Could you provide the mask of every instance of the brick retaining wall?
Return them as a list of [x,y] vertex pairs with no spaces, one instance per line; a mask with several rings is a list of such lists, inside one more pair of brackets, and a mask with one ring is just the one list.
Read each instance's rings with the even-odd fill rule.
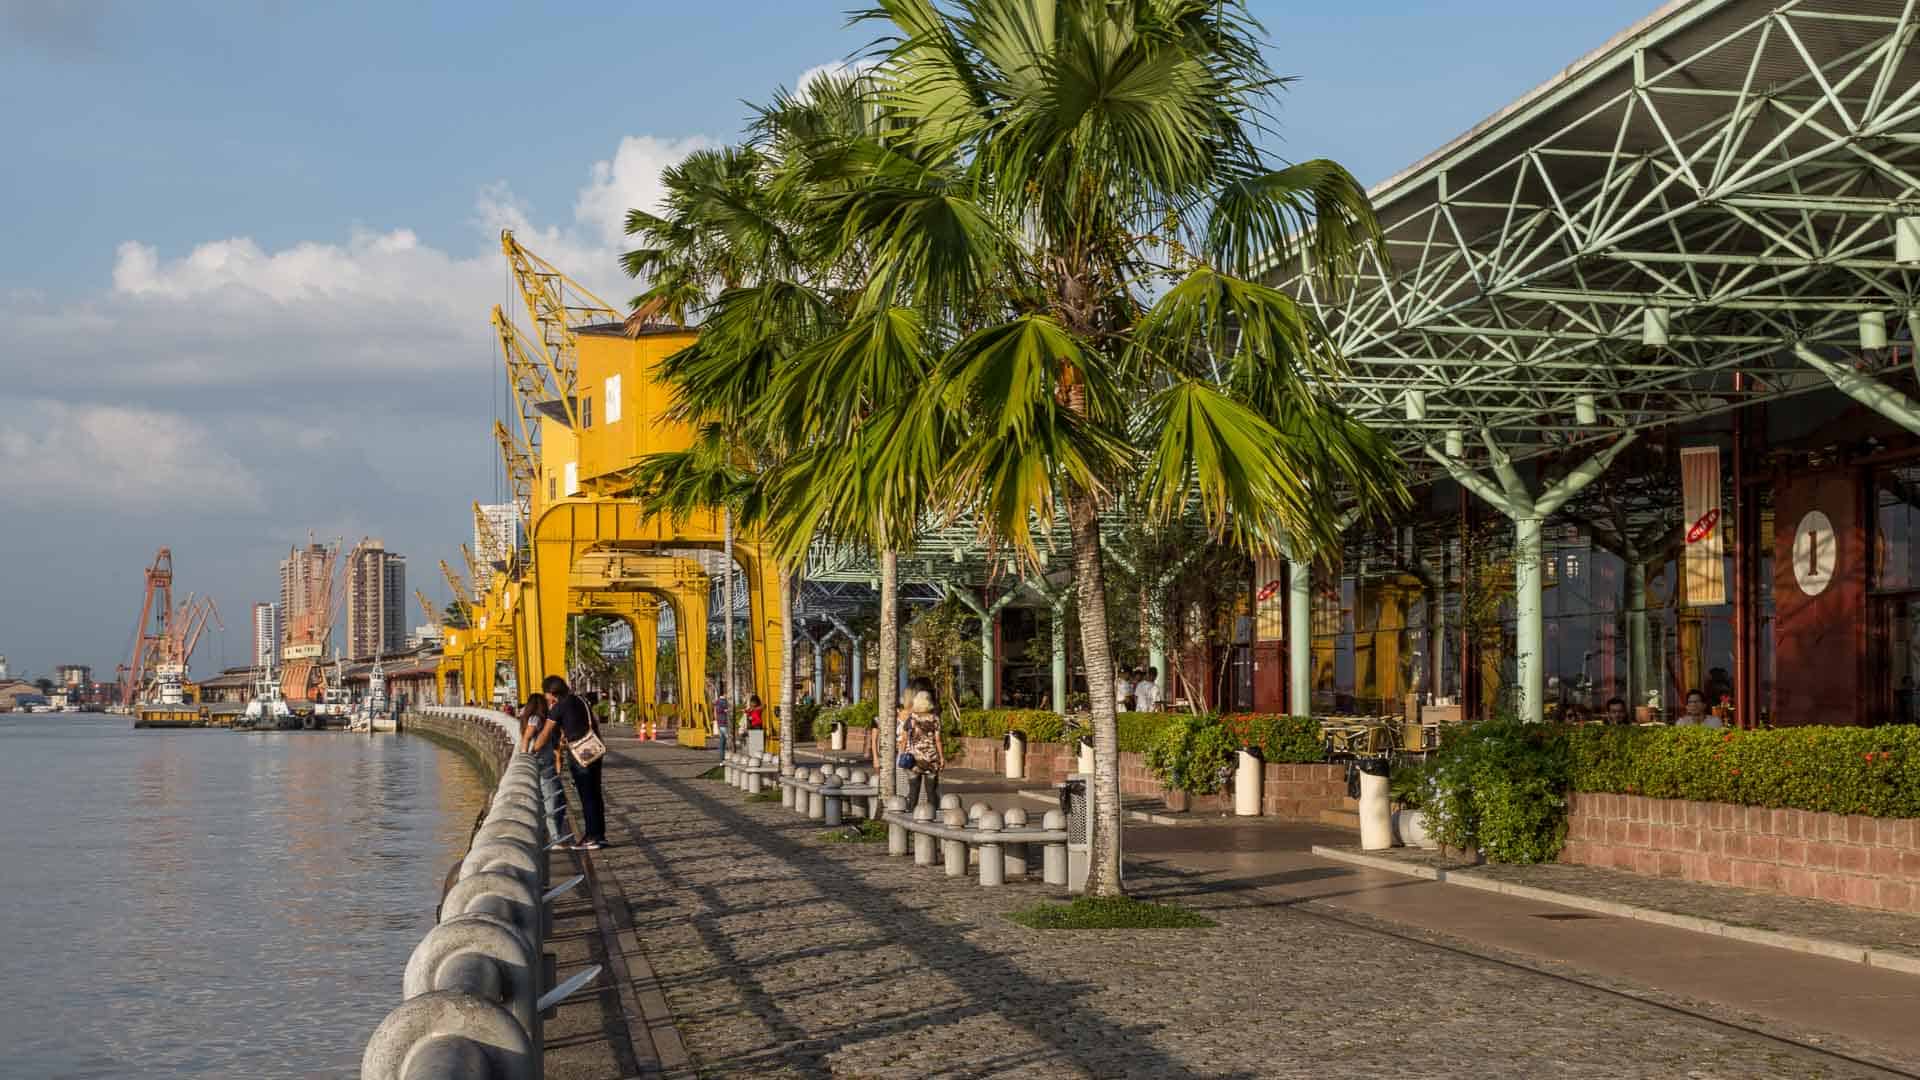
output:
[[1729,885],[1780,894],[1900,912],[1920,913],[1920,821],[1607,794],[1576,793],[1569,798],[1568,839],[1561,856],[1561,862],[1619,869],[1647,875]]
[[[1347,792],[1345,766],[1324,764],[1268,764],[1264,766],[1262,814],[1286,820],[1317,822],[1321,811],[1343,808]],[[1066,744],[1029,743],[1026,750],[1026,776],[1036,787],[1054,784],[1077,771],[1077,749]],[[945,741],[954,766],[1004,774],[1005,752],[1001,739],[964,737]],[[1143,754],[1122,752],[1119,757],[1121,791],[1126,796],[1164,797],[1164,787],[1145,765]],[[1231,812],[1231,794],[1193,797],[1190,809],[1203,813]],[[847,751],[866,753],[874,728],[848,729]],[[829,744],[823,739],[817,745],[824,752]]]

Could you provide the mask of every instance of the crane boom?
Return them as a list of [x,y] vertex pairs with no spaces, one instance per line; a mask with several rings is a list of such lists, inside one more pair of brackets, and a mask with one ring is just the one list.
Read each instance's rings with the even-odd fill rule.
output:
[[541,359],[537,361],[529,354],[532,350],[525,336],[507,317],[500,305],[494,305],[490,318],[495,331],[516,409],[522,441],[531,446],[536,442],[539,425],[538,405],[559,396],[568,410],[569,426],[573,426],[572,404],[557,387],[563,385],[563,376],[548,352],[541,350]]
[[443,622],[439,612],[422,590],[415,589],[414,594],[428,624],[436,629],[443,629]]
[[469,625],[473,625],[473,602],[468,599],[471,595],[464,580],[443,560],[438,561],[440,568],[453,596],[453,602],[465,616]]
[[536,476],[529,447],[524,441],[518,441],[504,424],[495,420],[494,435],[499,446],[503,465],[524,532],[530,523],[528,519]]
[[617,321],[620,317],[614,308],[543,259],[519,245],[511,230],[502,230],[501,244],[514,280],[536,331],[534,340],[554,377],[558,395],[572,428],[579,428],[575,399],[577,390],[578,345],[574,327],[591,323]]
[[474,590],[472,597],[477,602],[484,599],[483,587],[482,582],[485,580],[481,572],[481,566],[468,546],[463,543],[459,547],[467,572],[467,580],[472,582]]

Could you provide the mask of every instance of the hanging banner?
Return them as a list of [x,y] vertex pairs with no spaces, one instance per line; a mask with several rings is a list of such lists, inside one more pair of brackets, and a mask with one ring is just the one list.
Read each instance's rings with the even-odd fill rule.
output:
[[1683,600],[1688,607],[1708,607],[1727,603],[1720,458],[1719,447],[1688,447],[1680,450],[1683,492],[1683,514],[1687,529],[1681,567],[1684,583]]
[[1286,564],[1278,558],[1262,557],[1255,560],[1255,639],[1261,641],[1279,641],[1284,639],[1286,592],[1282,582]]

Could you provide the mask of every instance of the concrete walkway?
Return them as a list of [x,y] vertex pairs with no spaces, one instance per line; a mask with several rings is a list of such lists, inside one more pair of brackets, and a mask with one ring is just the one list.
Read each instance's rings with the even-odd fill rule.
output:
[[650,1031],[654,1060],[620,1064],[602,1075],[1315,1077],[1833,1077],[1914,1075],[1920,1039],[1893,1022],[1914,1001],[1914,977],[1621,920],[1572,918],[1548,906],[1330,862],[1307,852],[1312,843],[1351,842],[1349,833],[1266,822],[1128,828],[1129,888],[1205,911],[1221,925],[1204,931],[1034,932],[1005,921],[1004,914],[1048,896],[1035,884],[988,890],[884,855],[884,846],[824,842],[820,826],[697,775],[717,762],[714,755],[616,739],[606,775],[614,846],[592,856],[624,972],[612,988],[629,1028]]

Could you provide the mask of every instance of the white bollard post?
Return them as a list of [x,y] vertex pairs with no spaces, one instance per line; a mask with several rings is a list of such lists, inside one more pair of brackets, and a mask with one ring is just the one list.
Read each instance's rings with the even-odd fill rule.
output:
[[[913,859],[916,866],[931,866],[934,861],[934,838],[926,833],[916,832],[913,835]],[[934,810],[923,801],[915,806],[912,812],[912,818],[917,823],[930,823],[934,817]]]
[[979,855],[979,882],[982,887],[1003,886],[1006,880],[1002,845],[995,839],[1003,826],[1003,817],[995,812],[989,811],[980,818],[978,827],[983,835],[982,842],[978,845]]
[[908,832],[904,826],[893,819],[893,815],[905,812],[905,802],[903,798],[896,796],[887,799],[888,855],[897,856],[908,854]]
[[1240,816],[1259,816],[1262,811],[1264,764],[1258,755],[1242,748],[1237,755],[1237,766],[1234,783],[1235,815]]
[[[943,851],[945,873],[950,877],[959,877],[965,875],[968,858],[968,844],[963,840],[943,839],[941,840]],[[941,815],[943,823],[949,828],[964,829],[967,825],[964,811],[956,807],[943,810]]]
[[[1067,886],[1067,849],[1064,841],[1049,841],[1043,845],[1043,882],[1048,885]],[[1067,824],[1065,816],[1059,810],[1049,810],[1043,817],[1043,829],[1050,832],[1065,830]]]
[[[1003,845],[1004,876],[1008,879],[1023,878],[1027,875],[1027,844],[1023,842],[1010,842]],[[1026,829],[1028,823],[1027,811],[1022,808],[1016,807],[1007,810],[1003,816],[1004,827],[1008,830]]]
[[842,782],[840,777],[833,775],[823,782],[823,823],[830,827],[839,826],[842,822],[842,799],[840,793]]
[[820,820],[824,818],[825,811],[823,795],[818,786],[827,782],[829,778],[823,776],[815,780],[815,788],[807,792],[806,815],[810,820]]
[[796,789],[790,783],[796,776],[795,770],[787,766],[783,766],[780,775],[784,781],[790,781],[781,784],[781,802],[783,808],[790,810],[794,807]]

